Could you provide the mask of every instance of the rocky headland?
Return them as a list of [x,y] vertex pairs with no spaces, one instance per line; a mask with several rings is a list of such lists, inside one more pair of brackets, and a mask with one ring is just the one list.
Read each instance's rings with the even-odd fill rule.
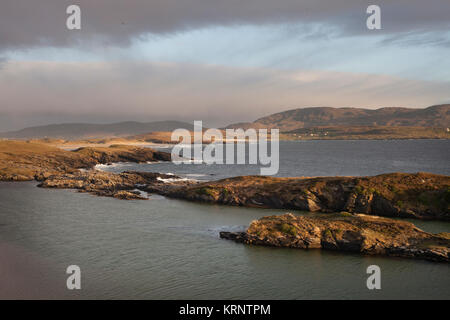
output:
[[42,181],[51,176],[69,173],[75,173],[82,169],[91,169],[98,164],[106,164],[116,162],[131,162],[142,163],[154,161],[170,161],[171,157],[170,153],[162,152],[147,148],[142,148],[134,146],[118,145],[113,145],[109,147],[101,147],[95,148],[91,147],[81,148],[71,151],[64,150],[44,144],[21,141],[6,141],[0,141],[0,181],[24,181],[35,180]]
[[318,249],[351,252],[367,255],[381,255],[422,259],[441,262],[450,262],[450,233],[433,234],[425,232],[408,222],[359,214],[342,213],[338,214],[315,214],[311,216],[297,216],[290,214],[264,217],[258,220],[253,221],[245,232],[221,232],[219,237],[245,244],[306,249]]
[[239,206],[282,209],[330,213],[344,211],[379,216],[436,220],[450,220],[450,177],[425,173],[409,174],[394,173],[368,177],[328,177],[306,178],[278,178],[258,176],[247,176],[204,182],[183,179],[177,176],[157,173],[125,172],[119,174],[94,170],[88,170],[50,176],[41,183],[40,187],[57,188],[69,188],[104,196],[114,196],[116,191],[127,190],[142,191],[190,201]]
[[374,176],[362,177],[325,177],[303,178],[280,178],[260,176],[245,176],[207,182],[186,186],[182,188],[176,187],[164,190],[164,195],[193,201],[215,203],[230,205],[267,208],[288,209],[317,212],[336,212],[345,211],[379,216],[445,220],[450,220],[450,176],[425,173],[408,174],[402,173],[391,173]]

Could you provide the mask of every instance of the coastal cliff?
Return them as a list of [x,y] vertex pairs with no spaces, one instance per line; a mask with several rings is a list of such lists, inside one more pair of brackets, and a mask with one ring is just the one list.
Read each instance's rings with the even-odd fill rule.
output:
[[252,222],[245,232],[221,232],[219,237],[246,244],[304,249],[319,249],[352,252],[368,255],[381,255],[422,259],[441,262],[450,262],[450,233],[433,234],[425,232],[408,222],[358,214],[341,213],[334,214],[307,216],[296,216],[292,214],[286,214],[278,216],[268,216]]

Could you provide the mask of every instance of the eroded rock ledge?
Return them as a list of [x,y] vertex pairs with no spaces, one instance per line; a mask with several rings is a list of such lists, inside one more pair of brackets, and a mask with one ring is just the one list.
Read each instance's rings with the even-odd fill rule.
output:
[[[39,187],[50,188],[54,188],[75,189],[81,192],[85,192],[100,196],[107,196],[125,200],[142,199],[147,199],[147,197],[143,196],[140,191],[164,194],[167,188],[182,187],[192,183],[181,179],[177,176],[157,173],[129,171],[118,174],[95,170],[89,170],[87,171],[80,171],[69,174],[52,175],[38,185]],[[174,182],[166,183],[166,178]]]
[[246,232],[221,232],[219,237],[242,243],[256,245],[305,249],[320,249],[353,252],[369,255],[381,255],[423,259],[442,262],[449,262],[450,256],[450,233],[432,234],[425,232],[408,222],[379,217],[358,214],[342,213],[340,214],[323,214],[311,216],[296,216],[292,214],[286,214],[278,216],[268,216],[252,222]]
[[374,176],[364,177],[326,177],[304,178],[279,178],[259,176],[250,176],[238,177],[202,183],[181,188],[171,188],[166,191],[166,196],[194,201],[217,203],[231,205],[268,208],[289,209],[317,212],[337,212],[344,211],[391,217],[402,217],[428,219],[450,220],[450,176],[425,173],[408,174],[402,173],[391,173]]
[[90,170],[88,171],[53,175],[44,180],[40,186],[58,188],[70,188],[105,196],[115,196],[115,191],[126,190],[138,190],[191,201],[241,206],[284,209],[292,209],[315,212],[338,212],[343,211],[381,216],[444,220],[450,220],[450,177],[425,173],[409,174],[393,173],[370,177],[330,177],[308,178],[277,178],[257,176],[238,177],[209,182],[185,181],[176,176],[156,173],[126,172],[119,174]]

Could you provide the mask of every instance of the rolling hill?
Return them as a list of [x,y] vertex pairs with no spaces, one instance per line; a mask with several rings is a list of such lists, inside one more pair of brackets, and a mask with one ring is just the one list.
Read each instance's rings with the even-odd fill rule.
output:
[[[279,128],[280,132],[293,135],[313,136],[340,137],[346,138],[358,136],[396,137],[405,138],[447,138],[450,125],[450,104],[432,106],[424,109],[400,108],[382,108],[378,109],[314,107],[295,109],[277,113],[260,118],[253,122],[244,122],[232,124],[225,128],[269,128]],[[126,138],[130,140],[157,141],[166,141],[172,131],[178,128],[193,130],[193,124],[177,121],[137,122],[129,121],[109,124],[70,123],[31,127],[16,131],[0,133],[0,138],[19,139],[41,139],[45,138],[70,140],[83,139]]]
[[178,128],[184,128],[189,130],[193,130],[193,125],[188,123],[177,121],[161,121],[144,123],[140,122],[129,121],[110,124],[98,124],[76,123],[56,124],[41,126],[31,127],[16,131],[0,133],[1,138],[19,139],[42,138],[67,139],[82,139],[93,138],[116,137],[122,137],[160,131],[172,131]]
[[238,123],[227,126],[227,128],[279,128],[281,132],[288,132],[304,128],[308,128],[330,126],[334,127],[345,126],[365,126],[376,127],[380,126],[387,127],[427,127],[446,128],[450,127],[450,104],[432,106],[424,109],[398,108],[382,108],[373,110],[358,108],[342,108],[320,107],[303,108],[295,109],[273,114],[256,120],[250,123]]

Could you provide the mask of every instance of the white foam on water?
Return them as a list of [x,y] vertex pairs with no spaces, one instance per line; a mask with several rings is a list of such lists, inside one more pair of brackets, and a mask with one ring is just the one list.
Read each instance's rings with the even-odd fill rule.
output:
[[103,169],[108,168],[114,168],[120,166],[130,166],[135,165],[135,163],[129,162],[113,162],[115,163],[107,164],[98,164],[94,166],[94,169],[98,170],[103,171]]
[[183,178],[165,178],[157,177],[157,180],[160,181],[165,182],[163,183],[168,183],[182,181],[196,181],[195,179]]
[[146,192],[138,189],[134,189],[133,192],[139,192],[140,196],[148,199],[149,198],[149,194]]
[[177,164],[202,164],[204,163],[202,159],[182,159],[182,158],[179,160],[173,160],[172,163]]
[[200,177],[209,176],[206,174],[185,174],[185,176],[190,177]]

